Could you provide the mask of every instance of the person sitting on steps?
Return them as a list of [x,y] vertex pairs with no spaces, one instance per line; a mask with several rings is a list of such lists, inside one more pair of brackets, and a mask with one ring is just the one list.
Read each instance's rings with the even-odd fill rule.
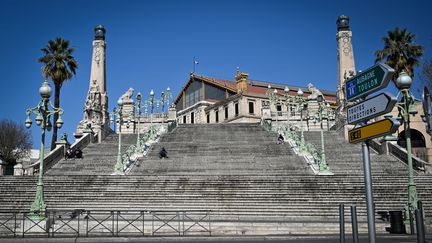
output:
[[279,134],[278,138],[277,139],[277,144],[283,144],[284,142],[284,136],[283,138],[282,134]]
[[83,159],[83,157],[82,150],[78,148],[77,147],[74,151],[74,154],[75,158],[79,159]]
[[65,160],[74,158],[74,154],[72,149],[70,148],[68,149],[67,150],[65,156]]
[[159,157],[160,159],[164,158],[168,158],[167,153],[167,152],[163,146],[159,153]]

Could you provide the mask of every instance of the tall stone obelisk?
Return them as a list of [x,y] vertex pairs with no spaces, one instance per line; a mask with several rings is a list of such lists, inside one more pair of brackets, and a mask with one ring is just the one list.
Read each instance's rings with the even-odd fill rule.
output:
[[354,55],[352,43],[352,33],[349,26],[349,17],[342,15],[337,19],[337,32],[336,36],[338,53],[338,76],[337,99],[337,122],[345,123],[346,115],[346,102],[344,88],[345,90],[345,81],[356,74],[355,64],[354,59]]
[[99,140],[103,139],[106,133],[109,129],[108,100],[106,89],[106,48],[105,35],[106,31],[102,25],[100,25],[95,28],[95,34],[93,42],[93,49],[90,79],[89,88],[84,107],[84,113],[83,118],[79,124],[74,137],[81,137],[84,131],[88,131],[89,128],[98,135]]

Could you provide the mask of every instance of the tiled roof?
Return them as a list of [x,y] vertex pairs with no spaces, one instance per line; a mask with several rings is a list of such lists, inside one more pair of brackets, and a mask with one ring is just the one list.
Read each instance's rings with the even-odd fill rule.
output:
[[[236,81],[222,79],[204,76],[203,75],[191,74],[190,78],[177,97],[176,96],[175,102],[177,102],[180,97],[182,93],[188,86],[192,79],[196,79],[213,84],[222,88],[225,88],[233,92],[237,92]],[[248,93],[252,94],[261,95],[266,95],[269,83],[272,88],[277,90],[279,95],[284,95],[284,89],[286,85],[269,82],[252,80],[248,80]],[[291,95],[296,95],[298,90],[301,89],[306,97],[310,94],[312,94],[308,91],[307,87],[303,87],[287,85],[290,90],[289,93]],[[320,90],[323,94],[326,100],[336,102],[336,92],[327,90]]]
[[198,75],[194,75],[192,76],[200,80],[206,81],[210,83],[216,84],[218,86],[222,87],[227,88],[235,92],[236,92],[236,83],[235,81],[227,80],[220,79],[203,76]]

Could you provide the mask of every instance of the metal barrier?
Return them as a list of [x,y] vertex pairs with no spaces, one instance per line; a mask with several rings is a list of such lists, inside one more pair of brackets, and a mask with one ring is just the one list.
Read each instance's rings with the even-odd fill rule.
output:
[[107,237],[130,236],[138,237],[143,236],[211,236],[211,211],[202,210],[188,211],[147,211],[143,210],[137,211],[89,211],[77,209],[70,211],[47,211],[46,219],[39,219],[28,212],[0,212],[0,238],[33,237]]

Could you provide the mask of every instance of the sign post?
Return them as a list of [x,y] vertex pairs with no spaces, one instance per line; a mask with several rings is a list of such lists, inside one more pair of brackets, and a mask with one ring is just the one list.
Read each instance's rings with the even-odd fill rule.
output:
[[[375,213],[373,201],[372,184],[369,148],[368,140],[386,133],[382,131],[388,128],[392,132],[396,126],[396,121],[387,119],[382,123],[376,124],[374,123],[349,131],[349,141],[352,143],[364,141],[362,144],[362,150],[364,166],[365,189],[366,194],[369,243],[376,243],[376,238],[375,219],[374,217]],[[345,84],[345,93],[347,102],[352,101],[362,98],[365,98],[367,95],[386,87],[395,73],[394,69],[385,64],[379,63],[346,81]],[[389,96],[384,94],[384,96],[379,95],[370,99],[348,108],[348,124],[355,124],[366,121],[381,114],[385,114],[387,110],[391,110],[395,104],[392,98],[388,99]],[[385,107],[378,105],[378,99],[387,99]]]

